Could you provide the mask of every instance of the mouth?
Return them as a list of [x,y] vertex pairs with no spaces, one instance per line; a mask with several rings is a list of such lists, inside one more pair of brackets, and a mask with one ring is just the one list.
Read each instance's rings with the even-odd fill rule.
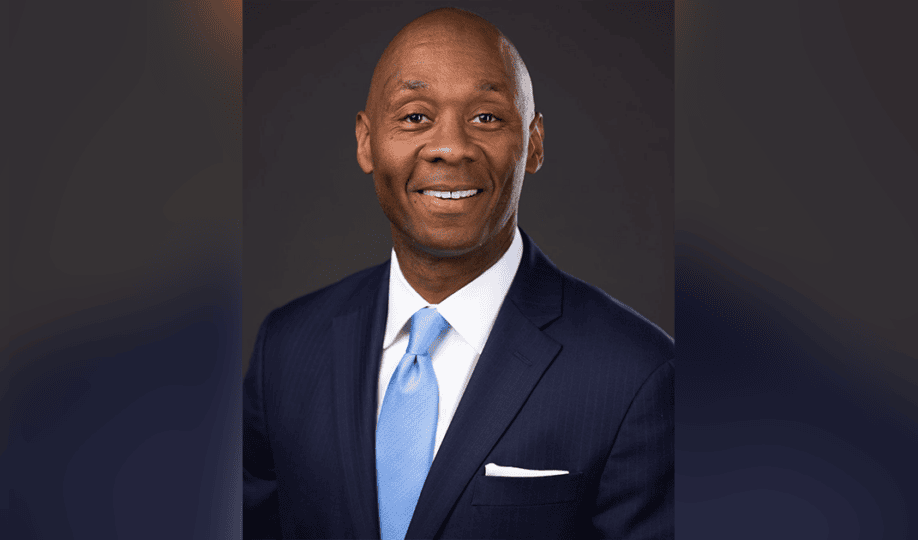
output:
[[423,195],[434,197],[441,200],[468,199],[481,193],[485,190],[479,189],[458,190],[452,191],[444,191],[428,189],[420,191]]

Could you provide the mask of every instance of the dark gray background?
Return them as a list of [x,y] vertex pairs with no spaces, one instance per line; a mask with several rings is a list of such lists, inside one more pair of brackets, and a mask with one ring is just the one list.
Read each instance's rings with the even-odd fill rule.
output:
[[103,0],[88,3],[13,0],[0,11],[0,23],[11,30],[0,51],[4,61],[3,174],[0,189],[0,331],[0,539],[237,538],[241,531],[241,371],[239,286],[241,258],[241,8],[234,18],[231,1],[182,2]]
[[918,533],[918,467],[914,466],[918,448],[918,211],[918,107],[913,52],[918,50],[915,3],[806,0],[799,2],[681,2],[677,4],[676,75],[676,312],[677,340],[676,519],[679,539],[800,539],[915,538]]
[[249,350],[260,322],[270,309],[388,258],[391,246],[388,222],[377,203],[371,176],[363,174],[356,163],[355,114],[363,109],[374,65],[394,33],[414,18],[439,6],[454,5],[479,13],[500,28],[515,43],[531,73],[537,110],[545,116],[545,162],[538,174],[526,176],[518,223],[560,268],[608,292],[673,334],[673,3],[527,4],[525,11],[507,2],[383,2],[320,4],[293,2],[246,6],[244,22],[244,280],[243,350]]

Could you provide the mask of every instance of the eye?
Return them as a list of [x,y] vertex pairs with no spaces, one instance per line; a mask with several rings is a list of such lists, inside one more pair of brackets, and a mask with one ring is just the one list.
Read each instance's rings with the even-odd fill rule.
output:
[[409,123],[420,123],[424,121],[424,119],[428,119],[424,114],[418,113],[411,113],[404,117],[403,120]]
[[475,123],[491,123],[499,121],[500,119],[490,113],[483,113],[476,115],[472,122]]

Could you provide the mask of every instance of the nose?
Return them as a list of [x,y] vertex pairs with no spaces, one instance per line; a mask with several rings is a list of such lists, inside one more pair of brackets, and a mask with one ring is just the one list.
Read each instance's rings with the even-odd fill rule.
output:
[[432,163],[440,161],[450,164],[459,164],[465,161],[475,161],[478,156],[479,149],[470,138],[467,130],[469,128],[460,116],[444,114],[440,116],[431,133],[431,137],[423,151],[424,159]]

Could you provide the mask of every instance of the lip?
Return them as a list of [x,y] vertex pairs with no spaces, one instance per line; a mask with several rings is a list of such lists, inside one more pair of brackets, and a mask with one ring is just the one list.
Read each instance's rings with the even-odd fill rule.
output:
[[[437,173],[426,175],[421,175],[409,179],[410,193],[414,199],[429,211],[439,214],[445,213],[449,214],[466,213],[479,206],[486,198],[488,191],[479,181],[464,174],[452,174]],[[424,191],[451,192],[476,190],[476,195],[455,199],[442,199],[435,196],[425,195]]]
[[481,180],[466,172],[462,172],[456,171],[452,172],[436,170],[436,171],[410,175],[405,186],[412,192],[421,193],[426,190],[439,191],[467,191],[472,189],[483,191],[486,187]]
[[447,192],[464,191],[475,190],[481,192],[484,190],[478,187],[469,185],[447,186],[440,184],[435,185],[425,186],[419,189],[413,190],[418,193],[422,193],[427,190],[434,191]]
[[[477,208],[485,199],[483,191],[479,190],[480,192],[473,196],[456,199],[444,199],[434,196],[426,195],[421,191],[413,192],[412,194],[417,202],[429,211],[438,214],[447,214],[451,215],[460,214],[471,212],[473,208]],[[444,189],[426,188],[435,191],[464,191],[461,189]]]

